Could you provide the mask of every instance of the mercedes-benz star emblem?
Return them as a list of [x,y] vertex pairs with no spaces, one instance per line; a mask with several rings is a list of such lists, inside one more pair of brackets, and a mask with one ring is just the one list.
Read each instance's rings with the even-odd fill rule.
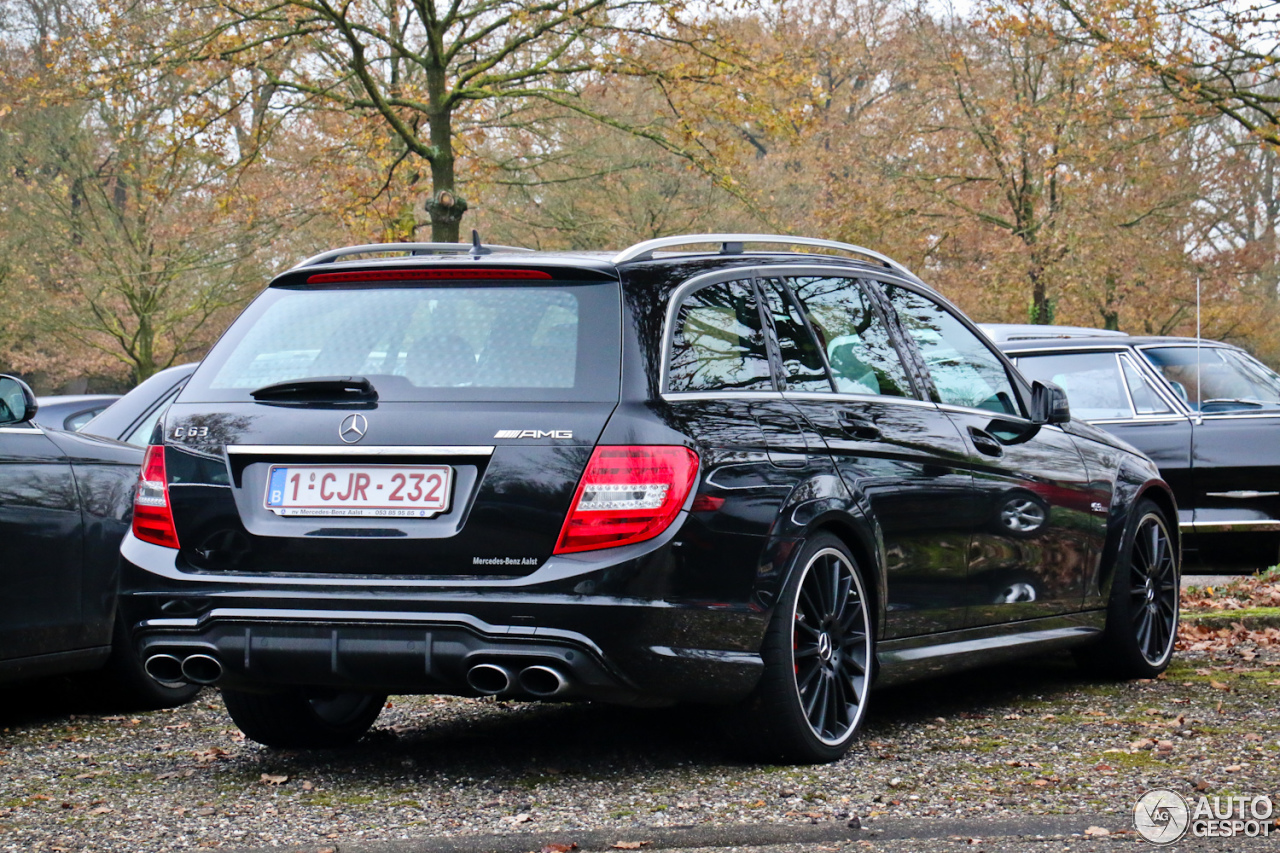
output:
[[339,426],[339,437],[345,443],[351,444],[360,441],[366,433],[368,428],[368,421],[363,415],[356,413],[345,417]]

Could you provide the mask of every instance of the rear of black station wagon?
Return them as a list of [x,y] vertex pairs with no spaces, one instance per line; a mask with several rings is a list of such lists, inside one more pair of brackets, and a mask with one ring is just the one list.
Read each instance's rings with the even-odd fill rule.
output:
[[[655,257],[645,247],[618,257],[411,247],[399,258],[331,252],[278,276],[216,345],[158,426],[139,483],[133,534],[125,540],[125,613],[149,672],[160,682],[218,683],[236,722],[253,738],[279,746],[331,745],[360,737],[391,693],[445,693],[663,704],[682,701],[724,703],[726,720],[769,756],[825,761],[842,755],[862,718],[872,676],[906,677],[1044,649],[1103,641],[1139,674],[1167,666],[1176,622],[1177,541],[1172,500],[1149,462],[1106,435],[1051,413],[1050,390],[1030,387],[953,309],[897,265],[791,253],[746,254],[729,240],[715,253]],[[1120,639],[1111,613],[1124,598]],[[1118,594],[1111,569],[1124,565]]]

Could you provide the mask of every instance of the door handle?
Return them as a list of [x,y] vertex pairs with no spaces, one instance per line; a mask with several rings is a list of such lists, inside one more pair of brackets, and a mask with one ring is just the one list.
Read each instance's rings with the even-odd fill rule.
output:
[[1001,443],[991,434],[977,427],[969,427],[969,433],[974,447],[982,454],[993,457],[998,458],[1003,456],[1003,449]]
[[842,410],[837,412],[837,419],[843,432],[851,438],[867,441],[874,441],[880,439],[882,433],[876,426],[853,413]]

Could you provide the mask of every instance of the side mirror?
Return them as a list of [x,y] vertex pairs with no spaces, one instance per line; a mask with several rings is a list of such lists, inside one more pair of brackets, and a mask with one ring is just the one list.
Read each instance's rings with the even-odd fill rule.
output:
[[1061,387],[1053,383],[1036,380],[1032,386],[1031,419],[1034,424],[1060,424],[1069,422],[1071,418],[1067,394]]
[[35,416],[38,407],[35,395],[27,384],[15,377],[7,375],[0,375],[0,425],[8,425],[28,422]]

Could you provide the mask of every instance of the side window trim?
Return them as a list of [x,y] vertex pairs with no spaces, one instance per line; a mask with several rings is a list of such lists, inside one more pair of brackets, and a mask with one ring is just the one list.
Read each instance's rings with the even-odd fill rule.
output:
[[937,392],[933,385],[932,380],[909,336],[883,290],[883,282],[867,278],[859,278],[858,283],[867,295],[879,319],[885,324],[891,344],[907,372],[907,378],[916,399],[937,404],[938,400]]
[[829,387],[833,393],[836,387],[829,361],[822,347],[817,345],[817,338],[807,315],[792,292],[785,276],[769,277],[762,276],[757,269],[753,279],[757,294],[757,303],[762,315],[770,359],[774,372],[775,389],[781,391],[791,391],[781,351],[781,345],[771,311],[767,310],[765,288],[771,286],[770,281],[776,281],[778,295],[800,318],[804,328],[820,357]]
[[1164,379],[1147,359],[1129,350],[1119,352],[1120,357],[1128,362],[1136,372],[1159,397],[1163,401],[1172,409],[1170,413],[1158,415],[1138,416],[1152,418],[1167,418],[1175,416],[1183,419],[1188,415],[1189,410],[1185,403],[1175,394],[1171,390]]

